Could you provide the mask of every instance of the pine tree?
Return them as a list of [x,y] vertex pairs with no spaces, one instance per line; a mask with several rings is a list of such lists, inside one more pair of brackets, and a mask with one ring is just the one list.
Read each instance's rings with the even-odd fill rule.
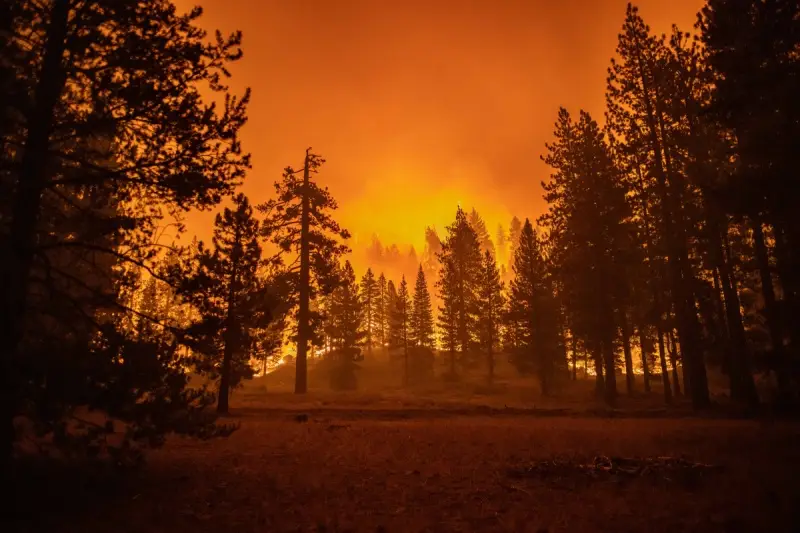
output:
[[452,324],[456,329],[458,350],[464,363],[468,363],[470,351],[474,345],[477,320],[477,290],[481,259],[478,238],[474,230],[469,223],[465,212],[458,207],[454,223],[447,228],[447,236],[442,245],[442,250],[439,255],[441,267],[438,287],[443,306],[442,311],[448,321],[453,320]]
[[519,242],[515,248],[514,267],[515,278],[511,281],[510,315],[518,325],[518,351],[514,356],[514,361],[519,369],[533,368],[539,376],[542,393],[547,396],[550,392],[557,353],[558,328],[555,319],[557,309],[545,259],[542,252],[542,244],[528,219],[522,229]]
[[387,309],[387,301],[388,297],[387,286],[387,280],[382,272],[377,280],[377,295],[374,312],[375,316],[375,332],[378,345],[384,348],[388,341],[388,322],[389,318],[386,313]]
[[508,234],[502,224],[499,224],[496,233],[496,247],[498,264],[502,267],[508,263]]
[[259,206],[259,210],[267,215],[264,224],[265,234],[269,235],[282,252],[291,252],[299,256],[299,262],[290,272],[295,276],[292,301],[296,302],[297,344],[295,394],[304,394],[307,390],[307,354],[312,335],[310,305],[317,295],[329,293],[338,282],[335,278],[337,262],[340,256],[350,250],[339,240],[346,240],[350,236],[348,231],[341,228],[329,212],[339,207],[328,190],[322,188],[311,178],[325,161],[307,148],[301,178],[292,167],[286,167],[282,181],[275,183],[277,198]]
[[487,250],[483,255],[479,277],[478,300],[478,331],[479,343],[487,358],[488,378],[489,383],[493,382],[495,366],[495,351],[500,343],[500,331],[502,315],[505,303],[503,295],[503,286],[494,256]]
[[640,153],[654,179],[654,187],[659,207],[659,231],[665,245],[670,298],[674,304],[680,346],[690,385],[689,389],[695,408],[702,408],[710,404],[705,363],[701,340],[702,333],[695,306],[694,284],[690,282],[695,276],[689,254],[687,210],[693,206],[688,200],[685,181],[681,176],[680,161],[673,142],[677,135],[677,125],[668,115],[670,86],[674,78],[670,70],[669,53],[664,38],[655,38],[640,16],[637,8],[629,5],[617,48],[618,60],[613,60],[609,72],[607,88],[607,121],[610,131]]
[[398,297],[398,293],[392,280],[387,281],[386,302],[386,307],[385,314],[387,318],[387,346],[390,351],[401,346],[400,326],[397,321],[396,310]]
[[[0,267],[0,439],[4,464],[12,451],[14,417],[24,415],[53,428],[79,402],[98,397],[97,408],[126,423],[130,440],[160,442],[159,435],[174,429],[198,428],[179,414],[200,397],[184,393],[183,370],[167,360],[174,351],[163,351],[159,360],[144,372],[134,370],[132,353],[122,359],[123,350],[136,351],[141,361],[154,346],[140,344],[116,327],[126,322],[119,317],[133,310],[120,308],[132,268],[154,270],[159,259],[154,237],[162,216],[216,205],[242,180],[249,158],[241,149],[237,133],[246,120],[247,93],[240,99],[229,94],[224,82],[231,64],[241,56],[239,33],[210,40],[198,24],[199,7],[181,15],[170,1],[148,0],[124,4],[96,0],[87,2],[18,0],[3,8],[0,79],[3,94],[0,211],[4,226]],[[77,380],[68,372],[32,375],[25,368],[59,368],[58,360],[28,365],[35,357],[55,357],[55,351],[32,349],[44,340],[35,334],[48,319],[43,320],[32,284],[45,284],[54,310],[78,302],[70,315],[58,313],[50,341],[69,340],[57,330],[82,331],[109,341],[61,346],[58,352],[65,355],[74,348],[70,361],[78,360],[78,351],[94,352],[85,368],[70,367],[82,376]],[[51,394],[38,395],[43,378]],[[74,398],[58,398],[56,391],[76,393]],[[223,103],[216,107],[207,105],[209,99]]]
[[485,222],[474,207],[468,216],[469,224],[475,232],[477,237],[481,252],[489,251],[493,255],[496,253],[495,248]]
[[[459,340],[457,296],[455,281],[455,276],[449,275],[440,278],[436,285],[439,290],[441,304],[439,310],[437,321],[439,332],[439,344],[448,353],[449,365],[449,379],[456,379],[456,357],[459,347]],[[454,272],[454,267],[442,265],[442,272]],[[442,261],[451,261],[447,257]]]
[[548,153],[543,159],[553,170],[551,180],[545,184],[545,198],[550,205],[549,212],[541,219],[549,230],[554,250],[555,274],[559,278],[573,333],[596,350],[595,357],[602,358],[604,365],[604,392],[607,403],[614,404],[616,396],[616,363],[615,346],[620,334],[624,347],[629,393],[632,389],[633,374],[627,315],[629,302],[627,288],[629,281],[626,271],[632,257],[626,251],[631,249],[630,210],[604,135],[588,113],[582,111],[578,123],[573,122],[568,112],[562,108],[559,113],[555,131],[555,141],[547,146]]
[[432,313],[432,306],[424,271],[421,264],[417,275],[414,292],[410,329],[410,337],[415,347],[420,347],[429,349],[433,349],[434,345],[434,325]]
[[[702,114],[714,118],[724,129],[725,134],[736,139],[734,165],[729,178],[718,186],[717,196],[724,199],[722,210],[739,218],[746,217],[753,233],[761,290],[773,364],[782,401],[791,397],[790,359],[795,358],[800,334],[800,275],[800,230],[795,211],[799,198],[792,175],[797,165],[796,151],[793,147],[799,137],[797,92],[800,88],[797,75],[798,61],[800,6],[796,1],[734,2],[727,0],[709,0],[701,12],[699,23],[708,71],[713,75],[713,93]],[[726,312],[737,336],[741,336],[736,314],[739,308],[732,304]],[[730,296],[739,296],[724,272],[719,273],[723,287]],[[764,225],[772,228],[772,247],[766,244]],[[747,360],[739,371],[747,379]],[[773,277],[779,283],[779,292],[775,291]],[[751,383],[745,382],[745,393]],[[733,343],[741,345],[740,337]]]
[[426,227],[425,232],[425,245],[422,257],[422,265],[427,277],[429,277],[436,274],[438,270],[438,255],[441,251],[442,247],[441,241],[434,227]]
[[397,342],[399,347],[402,348],[404,365],[403,382],[404,387],[409,385],[409,342],[411,318],[411,305],[407,283],[403,275],[395,301],[393,316],[396,327]]
[[239,193],[234,199],[233,209],[227,207],[216,217],[211,249],[202,242],[198,242],[197,255],[189,259],[188,271],[183,274],[179,294],[198,310],[201,319],[189,329],[193,349],[203,354],[196,364],[199,371],[219,378],[219,388],[216,411],[227,414],[230,393],[243,377],[252,377],[253,370],[250,366],[250,347],[257,329],[267,327],[271,320],[273,303],[269,293],[269,287],[259,275],[261,265],[260,224],[254,217],[248,199]]
[[376,340],[376,332],[378,324],[378,316],[381,302],[379,300],[380,296],[379,292],[380,290],[371,268],[368,268],[360,283],[360,297],[363,313],[363,325],[365,332],[365,343],[369,354],[372,355],[372,348]]
[[328,312],[329,316],[329,332],[333,349],[332,353],[334,365],[331,374],[331,387],[337,390],[351,390],[357,388],[356,367],[356,361],[361,359],[360,345],[364,342],[363,310],[359,295],[359,288],[353,268],[349,261],[345,261],[338,276],[339,283],[331,294]]
[[362,343],[365,336],[363,304],[359,297],[359,288],[352,265],[346,260],[339,275],[339,284],[331,294],[329,310],[331,326],[331,334],[333,345],[344,359],[357,359],[360,352],[359,347]]
[[512,262],[515,255],[515,251],[520,239],[522,228],[522,222],[515,215],[510,222],[507,241],[509,245],[509,257]]

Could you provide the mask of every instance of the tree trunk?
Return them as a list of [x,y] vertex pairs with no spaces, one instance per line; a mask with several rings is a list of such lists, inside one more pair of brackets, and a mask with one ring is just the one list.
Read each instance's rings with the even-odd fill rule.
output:
[[[725,334],[725,339],[727,343],[723,350],[722,356],[721,367],[722,373],[730,376],[731,368],[731,357],[730,352],[733,348],[733,344],[730,325],[728,325],[727,312],[724,302],[724,294],[722,286],[720,270],[719,267],[714,267],[713,273],[714,301],[717,313],[723,323],[722,328]],[[733,382],[731,379],[731,390],[733,390]]]
[[[775,244],[774,249],[777,262],[777,272],[782,292],[787,321],[783,326],[783,335],[789,334],[792,345],[796,344],[800,338],[800,315],[798,311],[798,275],[800,271],[798,246],[800,234],[796,222],[783,221],[779,218],[772,223]],[[784,349],[784,356],[788,362],[789,356]],[[787,372],[792,373],[791,368],[787,368]]]
[[631,349],[629,325],[628,321],[627,312],[623,309],[620,313],[620,321],[626,372],[626,387],[628,395],[633,395],[635,386],[635,377],[633,369],[632,353]]
[[751,225],[753,230],[756,258],[759,270],[762,288],[762,294],[764,298],[768,329],[769,330],[775,371],[778,382],[780,401],[787,402],[791,396],[791,384],[783,340],[783,330],[778,311],[776,298],[770,269],[768,252],[765,243],[761,221],[752,220]]
[[589,353],[589,349],[584,346],[583,356],[584,370],[584,374],[583,379],[588,379],[588,373]]
[[710,402],[708,394],[706,373],[702,354],[699,350],[699,327],[690,288],[686,286],[690,279],[686,255],[685,242],[680,242],[685,236],[680,226],[675,223],[681,221],[678,199],[674,193],[677,189],[677,185],[672,179],[668,179],[669,168],[665,169],[665,162],[664,158],[668,156],[661,141],[664,137],[663,126],[659,134],[659,127],[664,125],[658,105],[658,93],[652,98],[650,82],[644,67],[645,59],[640,47],[637,47],[636,54],[639,72],[642,83],[649,138],[653,152],[655,164],[654,168],[659,191],[665,210],[663,214],[664,234],[667,245],[667,255],[672,293],[676,306],[676,311],[679,333],[689,370],[697,375],[693,377],[696,385],[692,392],[692,401],[695,408],[706,407]]
[[298,323],[298,338],[296,364],[295,394],[305,394],[307,390],[307,354],[310,335],[310,316],[309,312],[310,300],[310,238],[309,234],[310,218],[310,201],[308,192],[310,167],[310,148],[307,148],[304,162],[302,202],[301,209],[301,236],[299,294]]
[[647,394],[651,392],[650,379],[649,356],[646,336],[641,324],[638,328],[641,356],[643,371],[643,376],[644,390]]
[[27,132],[23,146],[20,150],[20,173],[14,198],[8,236],[0,246],[3,258],[0,262],[0,349],[2,360],[0,371],[0,403],[2,407],[2,419],[0,423],[0,438],[2,449],[2,474],[6,473],[11,461],[15,436],[14,421],[17,406],[16,358],[23,331],[26,313],[29,279],[34,255],[35,235],[41,207],[41,198],[47,183],[47,168],[50,158],[48,153],[55,111],[66,81],[66,75],[62,64],[65,53],[70,4],[68,0],[55,0],[50,11],[45,48],[34,96],[34,107],[27,116]]
[[238,248],[241,238],[238,228],[235,229],[233,248],[231,254],[231,269],[227,301],[227,313],[225,323],[223,358],[217,402],[217,412],[221,414],[228,414],[229,408],[231,363],[235,347],[235,336],[236,286],[238,282],[238,265],[241,252]]
[[[724,299],[724,314],[729,345],[725,351],[730,382],[731,398],[753,405],[758,404],[758,398],[752,374],[751,362],[741,315],[739,297],[731,282],[732,276],[730,265],[730,258],[726,256],[723,246],[723,233],[727,235],[727,223],[725,228],[720,228],[716,218],[712,213],[707,216],[709,227],[711,257],[716,266],[715,273],[715,285],[720,285]],[[718,291],[715,291],[718,300]]]
[[[674,335],[672,331],[668,331],[668,338],[669,358],[673,376],[672,375],[675,391],[675,395],[679,396],[682,394],[680,382],[677,369],[677,348]],[[688,389],[690,377],[684,364],[683,366],[684,390]]]
[[489,347],[488,356],[488,383],[492,385],[494,378],[494,372],[495,366],[493,350]]
[[406,321],[407,312],[406,305],[404,304],[402,305],[403,315],[403,344],[404,366],[404,370],[403,383],[404,387],[408,387],[410,381],[409,372],[409,357],[408,348],[407,319]]
[[658,345],[660,364],[665,403],[669,405],[672,404],[672,392],[667,362],[667,358],[665,351],[664,333],[660,325],[657,326]]
[[599,398],[603,398],[605,393],[605,382],[603,370],[603,356],[602,351],[599,346],[596,349],[593,357],[595,366],[596,378],[596,396]]
[[616,382],[616,374],[615,355],[612,341],[607,341],[603,343],[603,353],[605,366],[604,371],[605,386],[604,391],[604,399],[607,405],[614,407],[616,404],[617,393]]
[[572,365],[572,380],[577,382],[577,373],[576,364],[577,360],[576,341],[574,334],[571,334],[571,343]]

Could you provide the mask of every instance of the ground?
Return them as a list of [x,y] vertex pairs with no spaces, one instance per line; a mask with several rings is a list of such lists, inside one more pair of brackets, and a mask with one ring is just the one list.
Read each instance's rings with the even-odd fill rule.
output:
[[[235,396],[230,420],[242,425],[230,438],[203,442],[172,437],[164,448],[149,455],[146,469],[128,479],[98,486],[76,479],[64,490],[64,480],[41,490],[41,502],[58,501],[32,514],[19,507],[16,529],[25,531],[138,532],[391,532],[508,531],[512,532],[613,531],[787,532],[800,530],[797,475],[800,462],[800,423],[763,418],[735,418],[717,413],[696,416],[683,409],[657,410],[644,401],[646,408],[605,411],[565,402],[565,406],[507,405],[517,396],[501,385],[474,392],[475,386],[453,385],[449,395],[431,393],[433,388],[408,391],[387,388],[382,391],[339,394],[315,390],[301,400],[286,393],[277,376],[271,381],[253,383]],[[607,474],[577,467],[594,463],[595,457],[682,458],[701,465],[688,476],[676,471],[638,472],[632,475]],[[545,475],[530,467],[555,459],[568,467]]]

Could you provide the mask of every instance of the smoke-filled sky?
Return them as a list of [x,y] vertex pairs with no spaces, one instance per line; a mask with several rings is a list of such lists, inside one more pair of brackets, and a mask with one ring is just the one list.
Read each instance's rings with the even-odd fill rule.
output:
[[[627,0],[202,0],[206,12],[200,22],[210,30],[244,31],[244,57],[233,70],[232,90],[253,89],[248,123],[243,134],[244,148],[253,154],[253,168],[243,189],[255,203],[268,199],[285,165],[301,166],[305,148],[311,146],[328,160],[318,177],[341,203],[337,218],[355,235],[351,247],[362,250],[376,233],[384,244],[414,245],[421,252],[425,225],[434,225],[441,231],[452,220],[457,204],[479,209],[493,236],[499,222],[507,227],[512,215],[535,218],[545,209],[539,184],[549,173],[539,157],[551,135],[558,107],[584,108],[602,120],[606,72],[625,13]],[[641,0],[638,4],[644,18],[656,32],[668,32],[672,23],[690,29],[703,0]],[[190,230],[205,235],[210,227],[209,217],[190,217]],[[179,5],[188,7],[192,0],[180,0]]]

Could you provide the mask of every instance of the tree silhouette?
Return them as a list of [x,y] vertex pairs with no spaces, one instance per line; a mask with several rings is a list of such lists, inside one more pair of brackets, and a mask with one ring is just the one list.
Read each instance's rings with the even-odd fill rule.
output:
[[393,314],[393,321],[396,326],[397,344],[403,349],[403,362],[404,366],[403,379],[403,385],[408,387],[409,381],[409,340],[411,320],[411,303],[407,283],[403,275],[397,294]]
[[363,314],[363,325],[365,333],[365,343],[369,354],[371,355],[373,345],[375,342],[375,333],[377,328],[379,311],[381,305],[380,298],[380,289],[371,268],[368,268],[361,281],[360,286],[360,298]]
[[447,236],[442,244],[442,250],[439,255],[440,265],[440,279],[438,284],[440,299],[444,302],[442,312],[446,320],[451,321],[456,330],[457,348],[464,363],[468,363],[469,353],[474,344],[477,320],[477,288],[481,261],[479,244],[477,234],[469,223],[465,212],[459,206],[454,223],[447,228]]
[[542,392],[545,396],[550,393],[557,354],[557,343],[558,329],[556,321],[557,308],[545,258],[542,252],[542,244],[530,221],[526,219],[520,235],[520,239],[515,248],[513,269],[516,277],[511,281],[510,311],[510,319],[516,323],[517,331],[517,353],[513,354],[513,361],[521,371],[534,370],[538,375]]
[[555,133],[555,141],[547,146],[548,153],[543,159],[553,170],[550,181],[544,184],[545,198],[551,207],[542,220],[549,230],[554,250],[555,275],[560,277],[572,332],[595,350],[595,357],[604,362],[604,392],[607,403],[614,404],[616,395],[616,364],[615,345],[620,333],[624,348],[629,393],[632,389],[633,374],[628,321],[628,276],[626,272],[632,256],[629,251],[633,245],[632,229],[629,225],[630,210],[603,133],[588,113],[581,112],[579,122],[573,122],[568,112],[562,108],[559,112]]
[[477,237],[481,252],[489,251],[493,255],[496,253],[494,244],[493,243],[489,232],[485,222],[474,207],[468,216],[469,224],[475,232]]
[[398,294],[393,281],[389,280],[387,283],[386,300],[386,309],[385,313],[387,318],[387,346],[389,350],[402,346],[402,341],[400,333],[400,325],[397,321],[397,317],[396,310],[397,306]]
[[494,378],[495,362],[495,350],[500,346],[500,331],[502,315],[505,303],[503,295],[503,286],[494,256],[487,249],[483,254],[479,276],[478,299],[478,331],[479,343],[487,358],[488,380],[491,384]]
[[307,391],[307,354],[312,335],[310,305],[319,293],[328,294],[337,283],[335,277],[338,258],[350,250],[338,240],[349,238],[349,232],[341,228],[328,212],[337,209],[337,203],[326,188],[321,188],[310,176],[317,173],[324,160],[307,148],[301,178],[291,166],[286,168],[281,181],[275,184],[277,198],[260,205],[259,210],[265,214],[264,233],[269,235],[282,252],[296,254],[297,260],[290,264],[289,272],[294,276],[292,286],[292,299],[296,306],[297,334],[297,347],[295,393],[302,394]]
[[[798,318],[800,282],[800,231],[795,212],[798,196],[792,175],[797,166],[797,155],[792,146],[800,134],[797,121],[798,109],[797,47],[800,40],[797,29],[800,6],[795,2],[732,2],[728,0],[709,0],[701,12],[699,26],[709,72],[713,78],[713,92],[703,115],[713,117],[735,141],[735,163],[729,178],[718,186],[717,199],[723,212],[746,218],[752,232],[773,364],[769,365],[777,374],[781,397],[784,402],[791,396],[789,371],[791,358],[796,359],[800,322]],[[728,281],[727,294],[736,294],[724,273],[720,272],[721,282]],[[741,335],[735,317],[728,311],[737,335]],[[773,239],[764,239],[770,228]],[[779,291],[775,291],[775,281],[779,281]],[[739,371],[747,373],[747,366]]]
[[[224,82],[231,64],[241,57],[240,33],[209,39],[196,23],[202,12],[198,7],[181,16],[170,1],[150,0],[122,4],[97,0],[79,3],[57,0],[51,2],[13,1],[13,16],[3,21],[5,31],[0,42],[4,73],[14,71],[13,81],[3,80],[2,145],[2,263],[0,267],[0,359],[3,456],[9,456],[14,435],[11,420],[33,405],[29,399],[67,406],[75,401],[31,395],[45,379],[50,391],[84,391],[73,399],[85,404],[88,397],[98,398],[96,407],[128,422],[132,435],[148,436],[177,428],[186,420],[177,415],[192,399],[184,394],[179,370],[170,369],[166,354],[146,372],[134,369],[130,354],[122,364],[113,350],[151,350],[144,346],[135,347],[110,317],[121,312],[123,286],[134,279],[120,270],[154,269],[161,249],[156,239],[162,217],[215,205],[241,182],[250,159],[240,148],[238,132],[246,119],[247,92],[241,99],[229,94]],[[62,315],[56,320],[114,339],[97,352],[98,344],[81,343],[83,352],[95,352],[80,373],[84,378],[62,388],[56,384],[73,376],[69,373],[27,375],[19,363],[42,355],[21,355],[34,347],[30,336],[40,316],[33,310],[42,291],[67,305],[77,304],[70,316]],[[88,391],[132,384],[112,376],[136,371],[136,387],[96,396]],[[50,425],[71,411],[40,409],[30,415]],[[212,105],[201,94],[201,87],[222,104]],[[50,232],[53,222],[65,229],[68,220],[73,230]],[[59,365],[54,361],[41,368],[57,369]],[[155,413],[173,410],[173,418]],[[53,413],[46,422],[40,414]]]
[[388,339],[388,325],[389,317],[387,314],[387,302],[388,296],[387,281],[383,273],[381,273],[376,284],[377,288],[374,312],[375,322],[375,331],[378,343],[382,347],[386,346]]
[[353,268],[349,261],[345,261],[338,276],[339,283],[330,296],[329,313],[329,334],[331,339],[334,368],[331,374],[331,383],[334,389],[343,389],[348,390],[356,388],[357,380],[355,375],[356,361],[361,360],[361,352],[359,347],[364,341],[365,331],[363,323],[363,311],[359,295],[359,288]]
[[609,70],[607,94],[608,109],[607,120],[611,132],[640,149],[655,179],[654,186],[660,209],[660,233],[663,237],[666,253],[670,296],[674,304],[679,339],[693,405],[697,408],[705,407],[710,403],[704,357],[701,344],[701,327],[698,320],[692,282],[684,281],[693,279],[694,273],[690,262],[686,220],[689,203],[685,201],[685,181],[681,179],[671,141],[675,133],[667,112],[669,101],[667,94],[670,81],[668,51],[663,38],[653,37],[635,7],[629,5],[623,30],[619,37],[617,49],[618,60],[613,60]]
[[421,264],[417,274],[413,297],[413,301],[410,325],[410,337],[415,347],[434,349],[434,323],[432,313],[432,306],[424,271]]
[[259,274],[262,263],[259,240],[261,225],[253,216],[252,209],[246,196],[239,194],[234,197],[233,209],[226,208],[216,216],[211,249],[200,240],[195,257],[190,257],[185,271],[177,272],[179,283],[178,293],[200,313],[200,320],[189,328],[192,348],[204,355],[196,361],[197,369],[219,379],[217,412],[228,413],[230,391],[245,377],[252,377],[253,371],[250,365],[252,346],[256,339],[256,330],[266,328],[272,319],[272,308],[277,305],[267,283]]

